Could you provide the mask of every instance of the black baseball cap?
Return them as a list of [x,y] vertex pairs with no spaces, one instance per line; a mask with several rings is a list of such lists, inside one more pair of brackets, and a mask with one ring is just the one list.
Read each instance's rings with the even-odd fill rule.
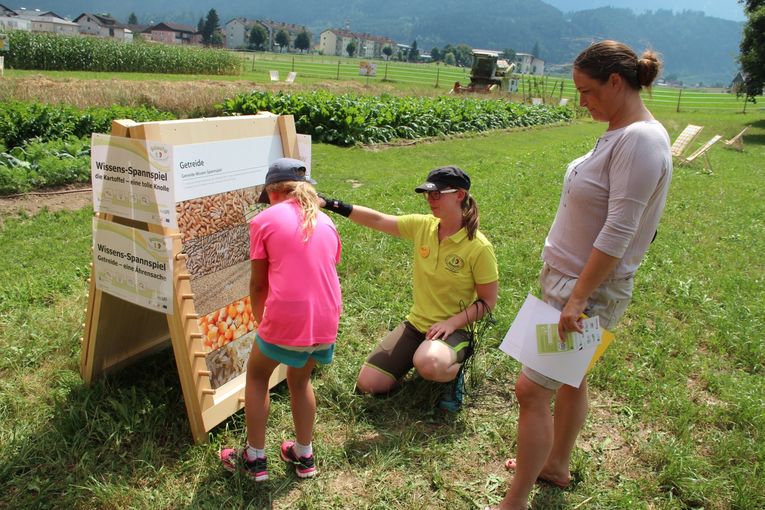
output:
[[[265,185],[281,182],[290,181],[304,181],[309,183],[315,185],[316,181],[306,175],[306,168],[304,162],[293,158],[280,158],[275,161],[269,166],[265,181]],[[264,188],[257,202],[266,204],[270,203],[267,192]]]
[[418,193],[428,192],[453,188],[457,188],[469,190],[471,184],[469,176],[462,170],[455,166],[446,166],[431,170],[425,182],[414,189]]

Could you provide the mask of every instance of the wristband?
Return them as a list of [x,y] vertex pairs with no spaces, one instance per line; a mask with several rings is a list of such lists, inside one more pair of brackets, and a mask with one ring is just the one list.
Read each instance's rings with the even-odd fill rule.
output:
[[324,200],[325,204],[323,208],[335,213],[339,214],[345,217],[349,217],[353,209],[353,205],[345,203],[339,200],[327,197],[323,195],[319,194],[319,197]]

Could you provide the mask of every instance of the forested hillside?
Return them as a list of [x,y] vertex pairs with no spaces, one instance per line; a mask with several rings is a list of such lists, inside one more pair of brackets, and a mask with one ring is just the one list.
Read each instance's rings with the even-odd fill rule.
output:
[[697,11],[703,11],[707,16],[717,17],[728,20],[744,21],[745,17],[741,3],[737,0],[615,0],[545,0],[550,4],[564,12],[564,13],[597,8],[607,5],[612,7],[632,9],[639,13],[645,10],[670,9],[677,12],[690,10]]
[[235,0],[216,3],[209,0],[168,0],[158,3],[141,0],[125,0],[117,5],[91,0],[44,0],[38,2],[39,8],[53,10],[62,15],[76,16],[82,12],[101,12],[108,10],[119,19],[125,19],[133,11],[142,23],[172,21],[195,25],[211,8],[215,8],[223,24],[233,17],[265,18],[307,25],[317,40],[319,33],[327,28],[350,25],[351,30],[384,35],[406,44],[416,40],[420,49],[426,51],[435,46],[466,43],[472,47],[515,50],[529,52],[538,44],[541,57],[549,63],[567,63],[592,40],[607,37],[623,40],[638,49],[653,47],[666,56],[666,75],[674,75],[687,83],[728,84],[737,71],[736,61],[743,23],[710,17],[695,11],[656,10],[637,14],[629,9],[603,8],[564,14],[561,10],[539,0],[419,0],[390,0],[381,3],[375,0],[283,0],[279,2],[252,2],[248,0]]

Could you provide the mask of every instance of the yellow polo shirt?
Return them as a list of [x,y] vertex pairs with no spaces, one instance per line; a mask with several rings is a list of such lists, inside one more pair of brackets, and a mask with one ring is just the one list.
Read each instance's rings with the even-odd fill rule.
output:
[[438,236],[438,227],[440,220],[432,215],[411,214],[398,217],[397,224],[399,232],[403,238],[412,240],[414,244],[413,267],[413,304],[407,319],[419,332],[425,332],[434,323],[448,319],[476,300],[475,285],[490,283],[498,280],[497,262],[492,245],[480,231],[469,241],[465,227],[439,243]]

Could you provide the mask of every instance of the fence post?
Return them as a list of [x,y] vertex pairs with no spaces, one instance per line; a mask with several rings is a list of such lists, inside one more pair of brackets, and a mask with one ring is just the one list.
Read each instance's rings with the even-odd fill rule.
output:
[[435,87],[433,88],[438,88],[439,86],[439,79],[440,69],[441,68],[437,67],[437,74],[436,78]]
[[680,112],[680,104],[682,92],[682,86],[679,90],[678,98],[677,103],[676,112]]
[[337,75],[336,79],[339,80],[340,74],[340,66],[341,62],[339,61],[338,60],[337,71]]
[[551,98],[544,98],[547,94],[548,87],[548,83],[547,76],[543,76],[543,90],[542,94],[543,104],[547,104]]

